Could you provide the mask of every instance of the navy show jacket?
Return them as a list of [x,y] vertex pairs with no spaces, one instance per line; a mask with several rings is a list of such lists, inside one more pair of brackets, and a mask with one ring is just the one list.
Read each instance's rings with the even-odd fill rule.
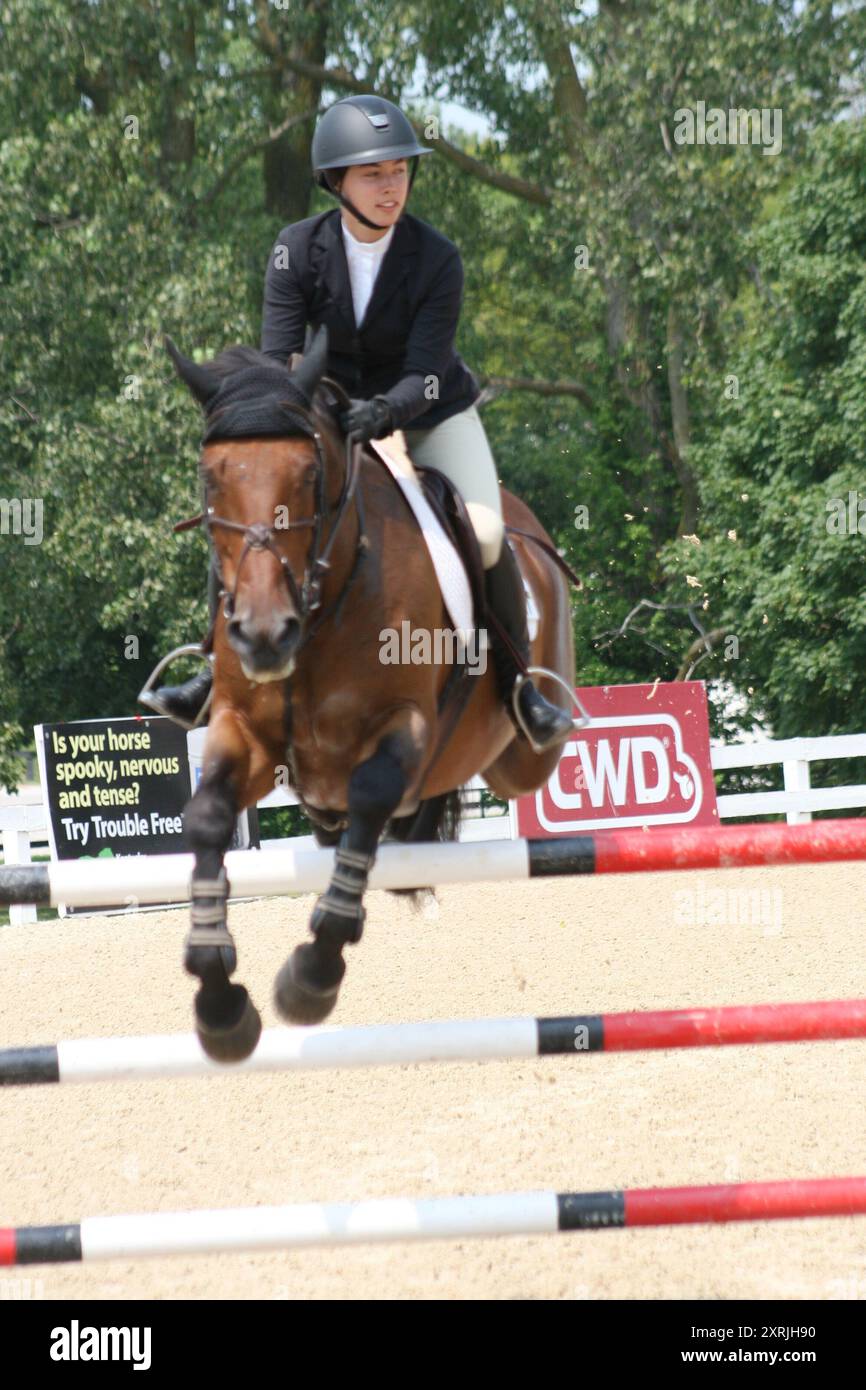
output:
[[[280,232],[269,258],[265,279],[261,351],[285,364],[292,353],[304,351],[306,328],[327,324],[329,341],[328,373],[355,399],[384,396],[391,407],[394,427],[431,428],[471,405],[481,395],[478,382],[454,347],[463,293],[463,265],[457,246],[434,228],[406,211],[395,225],[360,326],[356,322],[339,208],[288,225]],[[277,266],[279,247],[287,248],[287,267]]]

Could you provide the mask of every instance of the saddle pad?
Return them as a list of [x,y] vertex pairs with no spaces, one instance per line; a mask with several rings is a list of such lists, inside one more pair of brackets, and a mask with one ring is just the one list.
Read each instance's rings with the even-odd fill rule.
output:
[[[471,642],[474,628],[471,590],[463,563],[454,545],[427,501],[405,443],[405,437],[399,429],[385,439],[369,441],[369,445],[389,471],[400,488],[415,516],[432,560],[443,599],[454,629],[462,631],[467,642]],[[524,590],[526,597],[528,634],[533,641],[538,632],[539,612],[532,590],[523,575]],[[490,644],[484,632],[478,650],[485,650]]]
[[441,592],[453,629],[461,631],[469,643],[474,629],[472,596],[466,572],[455,546],[444,530],[425,497],[410,457],[406,451],[405,438],[400,430],[385,439],[370,441],[370,446],[389,471],[401,490],[415,516],[432,560]]

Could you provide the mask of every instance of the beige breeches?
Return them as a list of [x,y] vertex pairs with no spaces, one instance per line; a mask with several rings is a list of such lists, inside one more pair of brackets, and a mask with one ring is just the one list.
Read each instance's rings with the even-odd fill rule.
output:
[[403,427],[410,457],[420,465],[438,469],[452,481],[463,498],[479,544],[484,569],[492,567],[499,558],[504,535],[504,527],[497,470],[482,421],[475,406],[471,406],[428,430]]

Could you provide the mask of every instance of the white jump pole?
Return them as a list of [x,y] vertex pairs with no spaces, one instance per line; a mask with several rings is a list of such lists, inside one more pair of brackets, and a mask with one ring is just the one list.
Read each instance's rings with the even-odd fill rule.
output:
[[[44,875],[46,888],[36,900],[78,908],[189,902],[193,860],[192,854],[58,861],[28,871],[36,884],[36,874]],[[408,846],[388,844],[380,847],[370,879],[370,887],[381,889],[528,878],[529,870],[527,840],[480,843],[433,843]],[[270,852],[229,851],[224,858],[232,898],[323,892],[333,871],[334,851],[329,849],[288,849]]]
[[[432,887],[437,885],[516,880],[535,877],[769,866],[866,860],[866,818],[797,825],[757,825],[605,831],[545,839],[481,842],[386,844],[379,848],[369,886],[383,889]],[[64,904],[74,907],[104,907],[188,901],[194,859],[189,854],[72,861],[0,869],[0,903]],[[288,849],[273,852],[237,851],[227,853],[225,861],[232,898],[318,892],[326,888],[333,868],[334,850]]]
[[0,1266],[203,1253],[354,1245],[380,1242],[548,1234],[622,1228],[847,1216],[866,1213],[866,1177],[840,1177],[706,1186],[578,1192],[537,1191],[423,1199],[397,1198],[357,1202],[152,1213],[98,1217],[67,1225],[0,1229]]

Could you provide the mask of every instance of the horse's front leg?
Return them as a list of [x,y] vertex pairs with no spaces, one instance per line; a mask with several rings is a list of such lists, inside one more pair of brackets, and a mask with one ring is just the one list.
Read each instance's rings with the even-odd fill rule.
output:
[[227,926],[227,901],[229,889],[223,858],[230,844],[239,807],[239,790],[247,781],[249,766],[249,750],[234,716],[224,712],[209,727],[202,781],[183,814],[186,839],[195,856],[192,880],[191,928],[185,944],[185,969],[201,981],[195,1000],[196,1031],[205,1053],[221,1062],[239,1061],[253,1053],[261,1032],[261,1021],[244,985],[229,982],[238,962],[235,947]]
[[326,893],[318,899],[309,925],[315,940],[298,946],[280,971],[275,982],[275,1004],[285,1020],[304,1025],[319,1023],[333,1010],[345,971],[343,947],[360,941],[364,919],[363,897],[380,838],[388,820],[397,810],[420,765],[424,743],[417,715],[414,720],[404,712],[380,739],[373,754],[352,771],[348,791],[348,825],[336,847],[334,870]]

